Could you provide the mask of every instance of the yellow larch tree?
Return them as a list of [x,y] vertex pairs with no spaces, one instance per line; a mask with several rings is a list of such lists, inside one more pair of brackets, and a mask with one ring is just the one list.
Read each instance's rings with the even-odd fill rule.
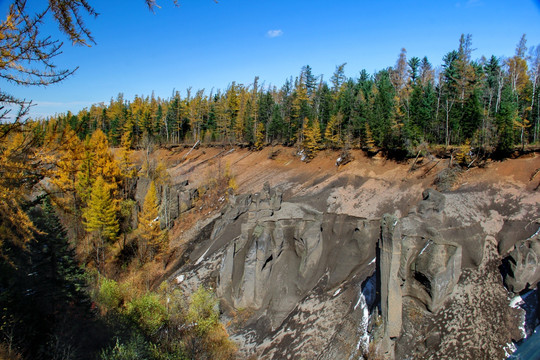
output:
[[255,138],[255,147],[257,150],[261,150],[264,146],[265,142],[265,128],[263,123],[260,121],[257,125],[256,129]]
[[341,123],[343,119],[343,115],[340,111],[337,115],[332,115],[326,127],[324,136],[329,145],[333,148],[338,148],[342,145],[341,134],[340,127],[341,129]]
[[33,238],[33,232],[35,229],[31,221],[27,215],[23,210],[20,203],[27,191],[25,186],[28,182],[25,176],[32,173],[33,155],[29,150],[31,146],[28,140],[21,131],[9,131],[9,125],[3,125],[0,129],[3,133],[0,133],[0,256],[6,256],[3,252],[3,247],[9,243],[16,246],[24,247],[27,242]]
[[106,246],[106,242],[114,242],[117,237],[119,229],[119,222],[117,217],[118,209],[118,201],[114,200],[111,194],[115,186],[106,182],[102,176],[98,176],[91,189],[91,192],[87,207],[83,209],[83,222],[85,229],[90,235],[93,241],[92,243],[96,254],[96,263],[99,269],[104,262]]
[[320,147],[321,137],[321,133],[319,124],[317,120],[311,121],[304,119],[303,134],[303,141],[302,143],[307,159],[312,160],[315,156]]
[[69,126],[62,135],[63,139],[63,143],[59,150],[58,158],[55,169],[52,176],[51,181],[58,189],[61,193],[57,196],[53,197],[53,203],[67,213],[75,213],[77,210],[77,200],[76,187],[80,165],[81,165],[83,145],[76,133]]
[[113,157],[109,150],[109,143],[104,133],[98,129],[86,143],[84,147],[84,150],[78,175],[77,190],[83,202],[88,202],[92,186],[98,176],[102,176],[105,181],[111,186],[112,194],[114,198],[118,198],[118,190],[120,187],[122,179],[122,174],[119,165]]
[[149,258],[151,259],[165,247],[165,242],[164,235],[160,228],[159,213],[159,205],[157,199],[157,193],[154,181],[152,181],[145,197],[143,206],[138,218],[138,251],[140,260],[143,261]]

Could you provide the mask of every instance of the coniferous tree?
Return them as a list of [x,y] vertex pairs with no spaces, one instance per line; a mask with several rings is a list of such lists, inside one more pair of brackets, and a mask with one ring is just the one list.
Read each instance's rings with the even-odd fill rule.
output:
[[115,241],[119,230],[119,225],[117,217],[117,202],[113,200],[111,193],[114,186],[106,182],[102,176],[98,176],[92,187],[90,198],[88,205],[83,211],[84,225],[86,230],[94,240],[93,245],[96,255],[96,261],[98,268],[102,266],[105,258],[106,242]]
[[468,139],[470,141],[477,130],[478,130],[482,120],[482,109],[478,94],[476,91],[470,95],[466,101],[462,112],[461,127],[462,134],[464,139]]
[[330,147],[335,148],[339,148],[342,143],[340,133],[341,122],[344,116],[340,113],[336,115],[332,115],[326,127],[324,136]]
[[387,147],[391,141],[391,130],[394,113],[394,88],[390,80],[390,73],[386,70],[382,70],[376,76],[376,89],[377,91],[374,98],[372,118],[370,122],[370,125],[376,145],[383,148]]
[[310,121],[306,118],[304,121],[303,132],[303,140],[302,144],[308,160],[313,159],[320,147],[321,137],[320,124],[316,121]]
[[159,208],[155,183],[152,181],[145,197],[143,207],[138,219],[138,237],[139,239],[138,246],[139,257],[142,262],[148,257],[151,259],[164,248],[165,244],[163,234],[160,228],[159,213]]
[[497,150],[501,155],[505,156],[512,152],[515,143],[513,126],[514,128],[514,122],[517,118],[518,111],[516,102],[511,85],[508,84],[503,87],[500,109],[496,119],[498,130],[498,135]]

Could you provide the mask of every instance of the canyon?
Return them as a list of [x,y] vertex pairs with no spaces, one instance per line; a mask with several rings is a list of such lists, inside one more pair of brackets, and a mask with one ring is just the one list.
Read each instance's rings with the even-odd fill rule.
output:
[[[267,359],[367,359],[388,358],[463,359],[478,358],[505,359],[514,351],[516,344],[532,334],[539,320],[537,283],[540,279],[540,191],[540,156],[534,152],[503,161],[484,160],[469,168],[457,165],[452,157],[421,156],[400,163],[377,155],[371,157],[359,150],[348,151],[346,163],[342,154],[327,149],[306,164],[292,147],[267,147],[260,151],[229,147],[158,149],[151,157],[166,164],[169,180],[162,190],[162,227],[170,227],[170,247],[178,249],[177,256],[167,264],[166,280],[188,294],[201,285],[213,288],[219,298],[221,318],[243,357]],[[193,200],[208,188],[208,180],[225,171],[232,173],[237,186],[206,208],[193,209]],[[175,220],[191,216],[191,226],[179,226]],[[137,183],[137,192],[141,199],[149,184]]]

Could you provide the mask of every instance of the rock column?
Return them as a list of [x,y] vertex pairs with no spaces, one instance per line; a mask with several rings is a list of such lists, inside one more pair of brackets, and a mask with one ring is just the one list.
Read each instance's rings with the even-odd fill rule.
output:
[[402,324],[402,298],[401,283],[398,274],[400,268],[401,252],[401,233],[399,221],[395,216],[385,215],[382,220],[382,230],[380,242],[380,282],[381,306],[382,316],[384,323],[384,339],[383,347],[386,352],[385,357],[389,358],[393,358],[394,340],[400,336]]

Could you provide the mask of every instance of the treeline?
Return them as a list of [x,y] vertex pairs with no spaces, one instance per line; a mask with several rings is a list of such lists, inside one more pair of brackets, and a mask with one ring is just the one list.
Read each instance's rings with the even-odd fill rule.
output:
[[540,98],[537,91],[540,72],[540,46],[527,48],[525,34],[520,40],[512,57],[500,58],[493,56],[472,60],[472,35],[462,35],[457,49],[446,53],[439,67],[434,67],[427,57],[408,57],[404,48],[399,55],[395,65],[371,74],[362,69],[357,78],[346,78],[344,70],[346,64],[339,65],[328,82],[321,76],[315,76],[309,65],[303,67],[297,77],[288,79],[281,88],[261,85],[257,76],[251,85],[232,83],[226,90],[207,93],[203,90],[193,91],[190,87],[184,97],[177,91],[168,100],[153,96],[135,98],[128,102],[121,93],[107,105],[99,104],[75,114],[67,113],[48,120],[61,124],[69,124],[83,139],[99,128],[106,134],[112,145],[119,145],[123,135],[127,134],[134,147],[147,143],[172,144],[200,141],[204,143],[246,143],[258,148],[270,143],[289,145],[299,144],[308,149],[355,147],[382,150],[392,153],[409,153],[420,144],[462,145],[469,142],[473,147],[506,153],[513,150],[515,146],[538,142],[540,129]]

